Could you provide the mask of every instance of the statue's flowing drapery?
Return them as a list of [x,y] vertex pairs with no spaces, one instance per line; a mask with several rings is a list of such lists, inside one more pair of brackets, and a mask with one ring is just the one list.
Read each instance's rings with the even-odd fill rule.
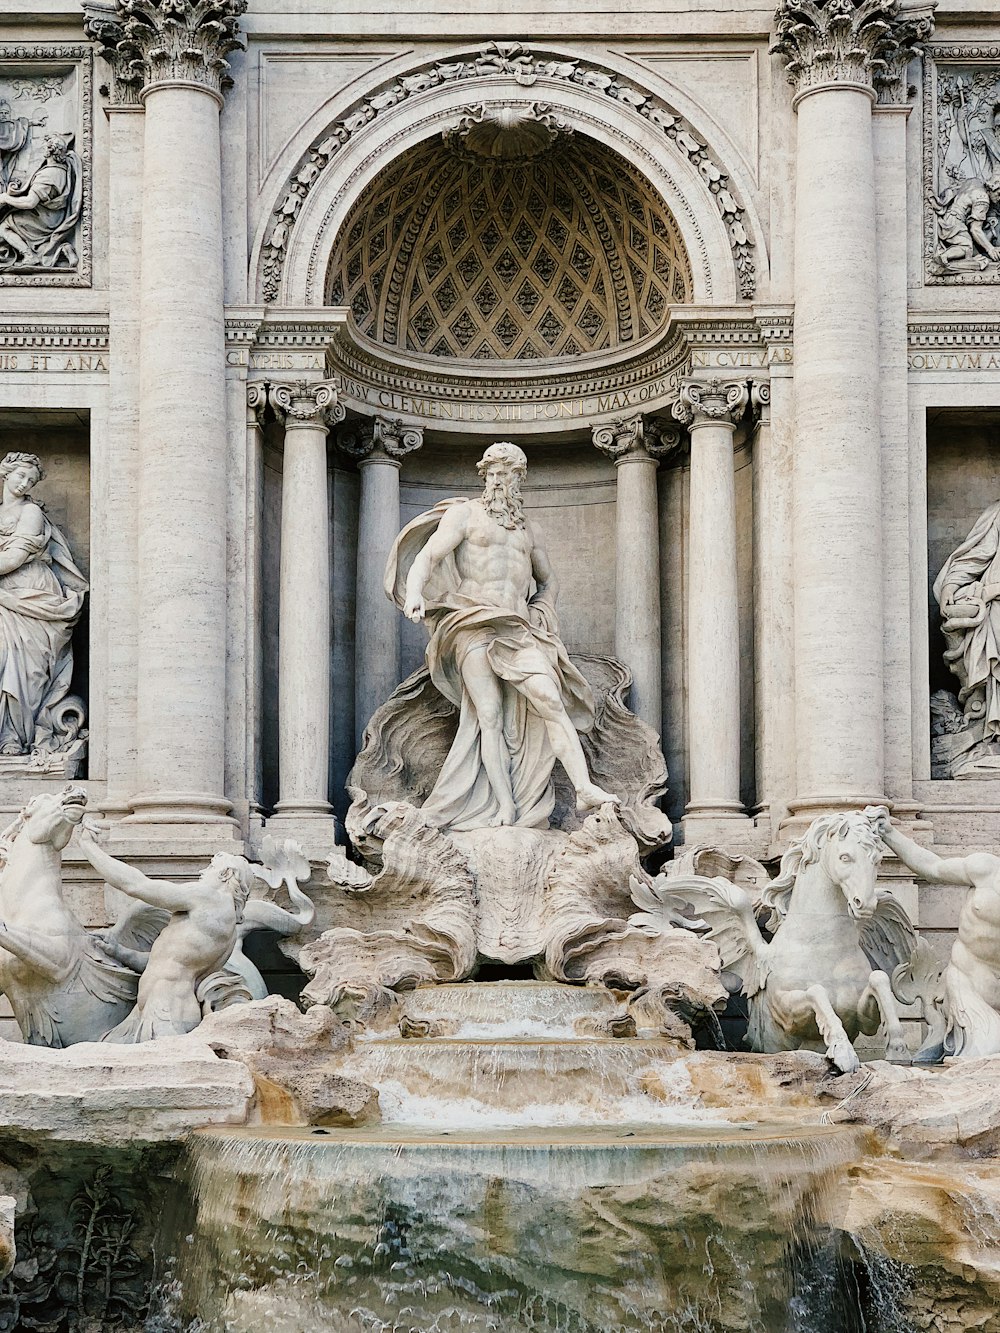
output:
[[[40,198],[35,208],[20,210],[10,209],[5,218],[29,250],[28,262],[43,268],[55,267],[64,255],[82,211],[82,174],[77,154],[69,152],[64,163],[47,162],[35,171],[25,193],[35,192]],[[18,255],[18,262],[26,262]]]
[[45,517],[42,532],[31,537],[0,526],[0,555],[23,554],[23,562],[0,578],[0,751],[16,748],[19,753],[52,748],[57,727],[53,711],[69,692],[73,668],[71,634],[82,608],[88,584],[75,563],[60,530]]
[[[588,683],[570,661],[560,638],[553,606],[538,596],[529,604],[527,617],[473,600],[460,591],[461,583],[452,555],[440,562],[424,588],[427,623],[431,632],[425,661],[435,688],[459,710],[459,728],[434,787],[422,809],[438,826],[458,831],[484,827],[499,813],[499,806],[483,766],[479,720],[463,685],[461,667],[469,652],[482,648],[502,688],[504,738],[510,757],[510,773],[519,826],[546,827],[554,802],[551,778],[554,759],[544,723],[514,686],[532,675],[545,675],[557,685],[570,720],[578,731],[589,732],[594,722],[594,699]],[[385,574],[385,590],[400,609],[404,608],[406,578],[413,563],[450,506],[462,501],[446,499],[402,529],[393,547]]]
[[[979,518],[964,541],[947,559],[933,585],[934,596],[942,607],[942,629],[947,647],[944,659],[960,681],[959,700],[963,703],[978,691],[982,691],[984,712],[980,715],[985,725],[984,738],[1000,737],[1000,506],[999,502],[990,506]],[[970,617],[946,613],[946,605],[974,598],[985,601],[984,611]]]

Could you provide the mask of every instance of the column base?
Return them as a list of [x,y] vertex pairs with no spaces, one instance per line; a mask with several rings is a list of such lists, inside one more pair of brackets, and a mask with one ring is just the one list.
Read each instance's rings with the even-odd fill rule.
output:
[[739,803],[689,804],[682,819],[685,848],[711,845],[727,850],[740,850],[759,852],[767,841],[767,834],[757,827]]
[[231,815],[232,804],[223,797],[201,792],[167,791],[134,796],[128,801],[132,812],[119,822],[135,832],[137,838],[159,843],[173,841],[187,845],[194,843],[210,847],[221,843],[242,842],[240,823]]
[[273,813],[264,822],[261,834],[283,839],[290,838],[299,843],[304,853],[311,859],[328,859],[337,841],[337,821],[331,806],[326,802],[297,801],[293,799],[277,802]]
[[789,802],[788,812],[779,825],[777,837],[779,842],[784,843],[803,835],[813,820],[824,815],[857,812],[863,811],[867,806],[887,805],[892,811],[892,803],[885,794],[859,793],[838,793],[797,797]]

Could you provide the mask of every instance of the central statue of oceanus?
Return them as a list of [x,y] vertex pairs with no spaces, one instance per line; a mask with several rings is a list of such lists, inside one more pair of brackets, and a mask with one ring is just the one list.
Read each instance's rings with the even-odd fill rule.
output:
[[525,514],[520,488],[528,466],[524,452],[513,443],[499,442],[488,448],[477,468],[485,483],[481,498],[444,500],[403,529],[392,550],[385,577],[386,592],[412,622],[426,620],[431,632],[425,660],[434,686],[459,712],[458,730],[435,785],[422,808],[425,817],[440,828],[460,831],[499,826],[546,827],[553,808],[552,768],[558,758],[575,789],[578,809],[591,810],[619,798],[592,782],[578,732],[588,732],[594,724],[594,700],[589,684],[570,661],[559,635],[555,607],[558,585],[540,536]]
[[555,612],[557,585],[541,536],[526,514],[520,491],[528,462],[520,447],[502,442],[490,445],[478,466],[485,490],[475,499],[445,499],[400,532],[386,565],[385,592],[409,619],[430,629],[425,661],[372,715],[347,786],[352,798],[344,826],[362,866],[337,849],[329,864],[332,927],[298,951],[298,961],[310,977],[304,1002],[329,1004],[352,1022],[388,1030],[404,1018],[398,994],[415,986],[457,982],[473,976],[481,960],[507,965],[532,964],[539,978],[614,989],[619,1008],[606,1031],[667,1032],[692,1040],[692,1022],[719,1034],[713,1008],[725,1000],[716,946],[668,922],[634,924],[634,884],[652,886],[640,859],[670,842],[671,822],[655,804],[666,788],[666,766],[656,733],[628,709],[629,669],[615,658],[566,651]]

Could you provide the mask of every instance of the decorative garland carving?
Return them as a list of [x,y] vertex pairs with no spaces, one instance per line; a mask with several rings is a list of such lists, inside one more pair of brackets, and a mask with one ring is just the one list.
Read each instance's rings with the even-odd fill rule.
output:
[[412,73],[395,79],[359,102],[306,152],[288,183],[284,197],[276,209],[263,250],[262,297],[268,304],[277,300],[292,231],[303,204],[324,170],[351,138],[384,111],[433,88],[470,79],[501,76],[514,79],[522,86],[534,86],[540,79],[569,82],[632,109],[673,142],[700,172],[725,224],[733,254],[740,298],[751,299],[756,293],[756,267],[753,244],[745,228],[746,211],[734,194],[729,177],[686,121],[665,102],[578,60],[562,60],[512,44],[492,43],[475,57],[452,62],[435,61]]
[[345,407],[338,401],[339,383],[334,380],[315,382],[298,380],[289,382],[274,382],[269,385],[268,400],[277,417],[285,423],[286,431],[297,427],[330,426],[342,421],[345,416]]
[[679,397],[672,407],[672,414],[676,420],[688,426],[710,422],[726,422],[736,425],[743,415],[750,400],[749,387],[747,380],[724,380],[718,376],[706,380],[690,379],[681,384]]

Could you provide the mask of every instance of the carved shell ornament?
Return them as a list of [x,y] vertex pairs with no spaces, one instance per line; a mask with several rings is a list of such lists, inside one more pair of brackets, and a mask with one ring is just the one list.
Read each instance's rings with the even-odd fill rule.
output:
[[[262,251],[262,297],[268,304],[278,299],[290,238],[304,202],[322,173],[351,138],[385,111],[420,93],[442,86],[485,77],[511,77],[522,86],[534,86],[540,79],[570,83],[599,97],[607,97],[637,113],[678,148],[698,170],[726,226],[737,274],[739,297],[752,300],[756,291],[755,248],[746,231],[746,211],[734,191],[728,174],[682,116],[665,103],[599,69],[575,60],[561,59],[514,44],[493,43],[473,57],[449,62],[436,61],[410,74],[399,77],[357,103],[305,153],[287,183],[272,217]],[[500,124],[477,132],[474,141],[482,145],[538,144],[540,132],[554,128],[535,116],[539,128]]]
[[528,109],[509,106],[489,107],[485,104],[467,108],[455,126],[444,131],[442,137],[446,146],[453,152],[475,158],[514,164],[532,159],[548,151],[561,139],[572,135],[573,129],[556,114],[553,108],[543,103],[535,103]]

